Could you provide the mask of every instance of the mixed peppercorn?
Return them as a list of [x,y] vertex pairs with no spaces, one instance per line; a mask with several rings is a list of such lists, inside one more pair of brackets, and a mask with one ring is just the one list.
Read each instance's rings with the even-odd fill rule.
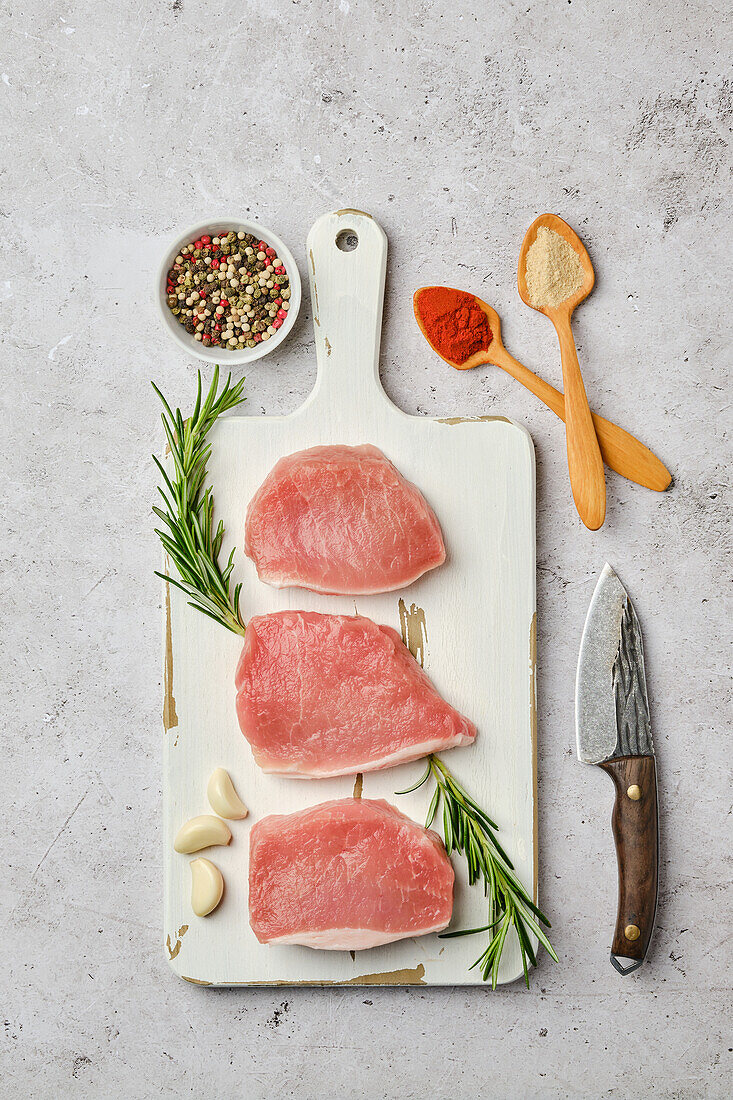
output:
[[287,318],[291,293],[290,282],[284,265],[274,248],[248,233],[234,230],[214,236],[204,235],[182,247],[167,275],[166,299],[171,312],[191,335],[205,346],[213,346],[234,350],[253,347],[275,335]]

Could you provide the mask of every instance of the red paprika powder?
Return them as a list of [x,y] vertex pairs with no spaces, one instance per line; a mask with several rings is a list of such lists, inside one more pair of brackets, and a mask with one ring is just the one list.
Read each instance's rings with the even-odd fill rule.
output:
[[417,297],[416,308],[429,340],[437,352],[445,358],[460,364],[479,351],[487,349],[493,337],[485,314],[477,304],[473,295],[450,288],[436,286],[425,288]]

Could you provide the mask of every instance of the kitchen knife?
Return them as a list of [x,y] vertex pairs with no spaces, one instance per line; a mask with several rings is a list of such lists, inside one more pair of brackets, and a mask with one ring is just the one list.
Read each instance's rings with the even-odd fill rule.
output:
[[651,938],[657,903],[658,873],[658,820],[656,771],[648,704],[641,630],[631,600],[612,568],[606,563],[593,594],[584,629],[579,656],[576,687],[576,724],[578,757],[582,762],[598,765],[610,774],[615,786],[615,804],[611,821],[617,851],[619,894],[617,918],[610,959],[618,973],[629,974],[642,964]]

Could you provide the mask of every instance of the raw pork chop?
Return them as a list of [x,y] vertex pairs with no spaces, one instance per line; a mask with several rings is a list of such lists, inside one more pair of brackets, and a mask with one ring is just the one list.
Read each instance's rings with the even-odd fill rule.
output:
[[413,822],[385,801],[346,799],[330,801],[287,816],[271,815],[255,823],[250,834],[249,892],[250,925],[261,943],[296,944],[322,949],[351,950],[370,948],[402,938],[444,930],[452,915],[454,872],[439,836]]
[[279,460],[249,504],[245,529],[245,552],[254,561],[260,579],[276,587],[296,586],[327,593],[364,594],[389,591],[409,585],[427,571],[444,563],[446,553],[438,520],[417,488],[404,479],[378,448],[368,445],[353,447],[336,445],[316,447],[289,455]]
[[476,727],[443,700],[395,631],[361,616],[331,615],[300,611],[287,611],[251,618],[235,677],[238,719],[243,733],[251,744],[256,762],[263,770],[298,777],[324,777],[385,768],[446,749],[471,743],[476,737]]

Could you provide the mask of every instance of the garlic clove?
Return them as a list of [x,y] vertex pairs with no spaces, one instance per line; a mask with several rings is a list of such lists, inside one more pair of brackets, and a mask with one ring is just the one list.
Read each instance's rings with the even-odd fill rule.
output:
[[194,912],[197,916],[204,917],[210,914],[220,903],[224,888],[224,881],[220,870],[210,860],[203,858],[197,858],[190,863],[192,879],[191,904]]
[[220,767],[212,773],[207,786],[207,796],[212,809],[223,818],[239,820],[247,817],[249,811],[237,794],[230,776],[226,770]]
[[177,853],[190,854],[214,845],[228,845],[232,838],[232,834],[225,822],[219,818],[212,815],[200,815],[189,820],[181,827],[174,841],[174,848]]

